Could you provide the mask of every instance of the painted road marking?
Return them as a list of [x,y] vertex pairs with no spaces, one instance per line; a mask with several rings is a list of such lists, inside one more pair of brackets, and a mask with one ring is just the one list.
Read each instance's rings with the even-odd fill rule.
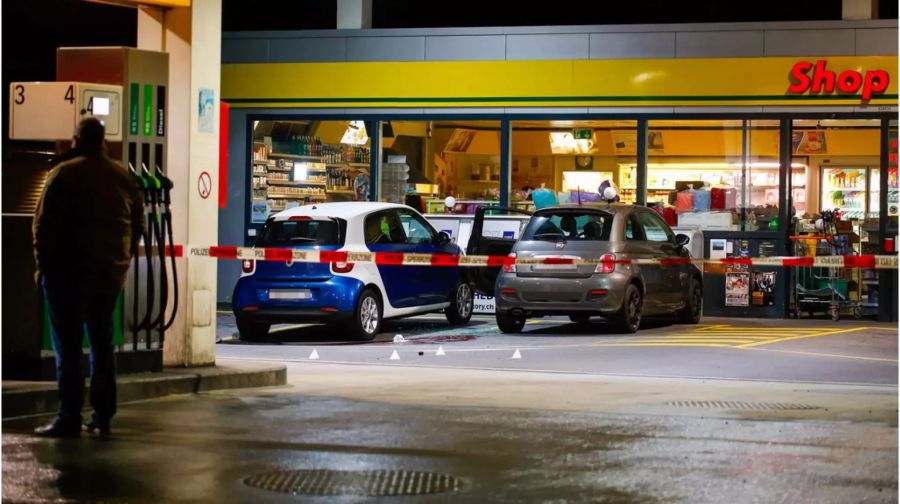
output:
[[817,337],[834,335],[855,332],[867,329],[867,327],[856,327],[840,330],[829,330],[827,329],[821,330],[817,333],[788,336],[768,341],[759,341],[738,346],[737,348],[748,348],[768,344],[772,344],[787,341]]
[[895,363],[899,363],[897,359],[893,359],[872,357],[859,356],[813,352],[787,350],[753,347],[749,347],[745,349],[772,352],[785,353],[821,357],[838,358],[860,360]]

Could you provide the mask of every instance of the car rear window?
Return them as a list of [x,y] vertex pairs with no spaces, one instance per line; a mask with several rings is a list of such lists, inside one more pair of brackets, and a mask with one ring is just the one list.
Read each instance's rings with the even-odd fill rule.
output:
[[287,246],[310,245],[343,245],[346,226],[346,222],[342,219],[331,219],[327,220],[298,220],[272,221],[266,224],[257,240],[257,246]]
[[605,241],[609,239],[613,218],[610,214],[598,212],[562,211],[558,212],[547,212],[534,215],[526,228],[522,240],[540,240],[551,241],[566,240],[589,241]]

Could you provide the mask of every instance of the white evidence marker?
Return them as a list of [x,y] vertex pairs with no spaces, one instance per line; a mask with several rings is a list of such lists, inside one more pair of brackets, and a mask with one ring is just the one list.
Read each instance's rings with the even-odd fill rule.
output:
[[310,360],[319,360],[320,358],[318,353],[316,349],[314,348],[308,358]]
[[400,360],[400,357],[397,351],[395,350],[391,353],[390,360]]
[[445,356],[446,354],[442,346],[441,347],[440,345],[435,354],[435,356]]
[[521,353],[520,352],[517,348],[511,358],[514,359],[521,359],[522,357]]

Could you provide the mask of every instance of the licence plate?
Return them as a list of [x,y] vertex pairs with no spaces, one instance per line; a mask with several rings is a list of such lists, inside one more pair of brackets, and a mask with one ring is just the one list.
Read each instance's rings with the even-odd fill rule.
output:
[[311,299],[312,295],[310,289],[295,289],[293,290],[270,290],[269,295],[269,299],[294,300],[300,300]]
[[572,264],[537,264],[533,266],[533,270],[538,271],[555,270],[553,271],[566,270],[576,270],[578,265]]

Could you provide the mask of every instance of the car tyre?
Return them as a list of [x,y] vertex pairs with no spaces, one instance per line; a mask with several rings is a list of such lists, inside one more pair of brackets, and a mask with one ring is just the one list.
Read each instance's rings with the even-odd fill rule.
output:
[[622,308],[611,319],[611,325],[614,331],[620,333],[635,333],[639,329],[642,317],[643,301],[641,291],[635,284],[631,283],[626,288]]
[[265,339],[267,337],[271,324],[265,323],[253,322],[239,318],[237,320],[237,324],[240,341],[257,341]]
[[380,331],[382,322],[383,310],[382,304],[380,298],[374,290],[370,288],[366,288],[360,293],[352,319],[349,324],[348,331],[353,339],[364,341],[372,341]]
[[589,323],[591,318],[589,314],[570,314],[569,317],[570,321],[577,324],[585,324]]
[[471,286],[464,280],[460,280],[452,291],[450,298],[450,304],[445,310],[445,314],[448,321],[451,325],[458,326],[467,325],[471,318],[474,306],[474,293]]
[[684,308],[678,314],[679,322],[683,324],[698,324],[702,316],[702,304],[703,300],[702,287],[698,279],[692,279]]
[[499,329],[504,333],[520,333],[524,327],[525,323],[525,319],[524,315],[516,315],[511,312],[497,312],[496,319]]

